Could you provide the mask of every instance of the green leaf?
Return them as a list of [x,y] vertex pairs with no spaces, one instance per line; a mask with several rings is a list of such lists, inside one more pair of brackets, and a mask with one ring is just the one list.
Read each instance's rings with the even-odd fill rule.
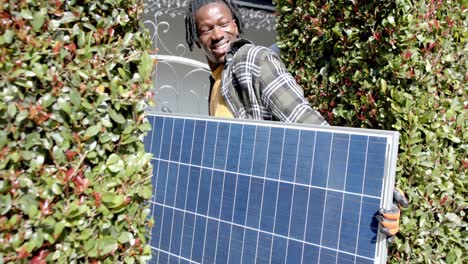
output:
[[89,79],[89,78],[88,74],[84,73],[86,72],[82,70],[77,70],[77,74],[82,78],[85,80]]
[[15,122],[18,123],[19,123],[28,117],[29,113],[27,112],[29,111],[24,110],[20,111],[21,112],[17,115],[16,116]]
[[0,38],[0,44],[10,44],[13,40],[14,35],[15,35],[13,30],[7,29],[4,33]]
[[40,11],[37,12],[36,11],[33,17],[32,24],[33,29],[35,32],[39,32],[41,29],[45,21],[45,17],[43,13]]
[[40,144],[40,134],[36,132],[34,133],[30,133],[30,134],[26,136],[26,143],[25,147],[26,149],[30,149],[32,146]]
[[54,103],[55,99],[55,98],[50,95],[52,94],[47,93],[43,95],[42,95],[41,99],[41,103],[42,107],[47,108]]
[[118,242],[122,244],[127,243],[132,239],[133,239],[133,235],[129,232],[124,231],[124,232],[121,233],[118,238]]
[[126,256],[125,258],[124,256],[124,263],[129,264],[134,264],[135,262],[135,258],[130,256]]
[[110,116],[106,114],[105,116],[101,118],[102,125],[105,127],[110,128],[113,126],[111,120],[110,121]]
[[118,162],[107,166],[110,171],[116,173],[123,172],[125,165],[123,161],[121,160],[118,161]]
[[459,263],[459,258],[458,258],[456,249],[451,249],[447,255],[446,259],[447,263],[451,264],[452,263]]
[[54,231],[53,234],[54,238],[58,238],[60,236],[66,225],[66,222],[62,220],[63,221],[58,222],[54,227]]
[[461,224],[461,218],[457,215],[453,213],[447,213],[445,216],[448,220],[454,223],[455,225],[460,226]]
[[122,114],[118,113],[113,109],[109,109],[109,114],[111,118],[111,119],[120,124],[123,124],[125,121],[125,119]]
[[80,93],[75,89],[73,89],[70,93],[70,99],[73,105],[74,104],[75,106],[79,106],[81,104],[81,100]]
[[57,99],[57,104],[61,110],[65,111],[68,115],[69,114],[72,112],[72,109],[69,101],[63,97],[61,97]]
[[63,187],[58,183],[54,183],[52,186],[52,192],[57,195],[59,195],[63,193],[63,189],[62,189]]
[[28,252],[32,252],[34,250],[39,248],[43,246],[44,240],[44,235],[42,231],[40,229],[32,234],[32,236],[27,244],[27,246],[26,248]]
[[17,200],[19,205],[20,205],[21,210],[27,214],[29,218],[34,219],[39,213],[39,204],[37,200],[36,199],[35,195],[30,194],[26,194],[21,197]]
[[93,239],[89,239],[84,241],[84,249],[86,253],[87,251],[87,256],[92,257],[97,257],[98,253],[97,248],[97,241]]
[[125,34],[123,41],[123,46],[125,46],[129,45],[129,44],[132,39],[134,34],[129,32]]
[[74,218],[81,215],[85,213],[89,208],[87,205],[83,204],[84,205],[79,205],[75,202],[71,204],[68,209],[68,214],[66,215],[70,218]]
[[5,193],[11,190],[11,182],[8,180],[0,180],[0,193]]
[[21,12],[21,14],[23,18],[28,20],[33,19],[33,17],[31,11],[27,9],[22,9]]
[[93,231],[91,229],[87,228],[83,230],[78,237],[79,240],[88,240],[91,236],[93,233]]
[[3,149],[6,144],[8,143],[7,132],[0,130],[0,149]]
[[16,107],[14,103],[10,103],[9,105],[8,103],[8,113],[10,117],[14,117],[16,115],[17,111]]
[[110,208],[115,208],[120,206],[123,204],[125,197],[126,196],[112,193],[107,192],[109,193],[104,193],[102,196],[102,202],[107,206]]
[[52,150],[53,156],[56,163],[62,164],[66,162],[66,157],[62,149],[56,145],[52,148]]
[[151,75],[153,68],[154,65],[153,60],[149,55],[148,53],[144,52],[141,58],[141,61],[139,66],[138,67],[138,71],[140,75],[143,79],[144,80],[148,79]]
[[93,137],[99,133],[101,129],[101,125],[99,123],[98,125],[94,125],[87,128],[83,136],[85,139],[86,140],[92,137]]
[[60,21],[56,20],[50,20],[48,26],[49,30],[53,31],[57,30],[60,25]]
[[110,236],[107,236],[102,238],[97,241],[97,249],[99,253],[99,256],[103,256],[111,252],[116,250],[118,248],[118,244],[115,238],[114,238]]
[[45,159],[43,155],[40,154],[36,156],[36,158],[31,160],[30,165],[31,169],[36,170],[42,167],[43,164]]
[[148,131],[152,130],[151,129],[151,124],[149,122],[146,122],[142,123],[142,124],[138,126],[138,129],[143,132]]
[[11,199],[11,195],[8,193],[7,193],[3,195],[0,195],[0,215],[5,215],[11,208],[11,204],[12,200]]
[[128,76],[127,71],[120,67],[116,70],[118,70],[119,74],[124,80],[129,79],[129,74]]
[[120,156],[117,156],[119,155],[113,153],[113,154],[110,155],[106,162],[107,167],[108,166],[116,163],[120,161],[121,161]]
[[129,134],[134,131],[135,127],[130,124],[127,123],[125,128],[122,132],[122,134]]
[[148,187],[144,187],[143,190],[138,194],[144,199],[151,199],[151,198],[153,194],[152,190],[150,186],[146,186]]

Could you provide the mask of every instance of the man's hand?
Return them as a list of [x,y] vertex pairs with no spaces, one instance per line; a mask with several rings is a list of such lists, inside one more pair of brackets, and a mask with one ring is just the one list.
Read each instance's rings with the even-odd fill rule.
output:
[[377,216],[377,218],[380,224],[380,228],[381,232],[387,236],[387,242],[392,243],[394,239],[394,235],[399,231],[400,207],[402,206],[406,208],[408,205],[408,201],[401,190],[396,187],[393,192],[393,203],[392,208],[388,210],[381,208],[379,211],[381,215]]

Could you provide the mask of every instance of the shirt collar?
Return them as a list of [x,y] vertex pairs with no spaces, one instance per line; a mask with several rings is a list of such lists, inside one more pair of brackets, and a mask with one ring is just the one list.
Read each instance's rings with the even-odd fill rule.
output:
[[232,44],[226,55],[225,60],[226,60],[226,64],[228,64],[231,62],[234,55],[241,47],[247,44],[254,44],[250,41],[245,39],[239,39],[232,43]]
[[211,77],[213,80],[217,80],[220,79],[222,70],[223,70],[223,65],[219,65],[216,69],[211,72]]

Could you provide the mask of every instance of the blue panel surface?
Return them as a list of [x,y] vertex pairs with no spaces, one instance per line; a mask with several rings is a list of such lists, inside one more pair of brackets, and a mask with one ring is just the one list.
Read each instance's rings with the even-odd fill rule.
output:
[[153,197],[150,206],[155,223],[151,230],[150,244],[153,254],[152,263],[378,263],[382,261],[376,259],[378,224],[375,217],[387,191],[384,187],[387,164],[389,136],[375,133],[355,133],[320,128],[292,126],[276,123],[258,123],[160,115],[151,115],[149,119],[152,129],[144,139],[145,150],[153,154]]

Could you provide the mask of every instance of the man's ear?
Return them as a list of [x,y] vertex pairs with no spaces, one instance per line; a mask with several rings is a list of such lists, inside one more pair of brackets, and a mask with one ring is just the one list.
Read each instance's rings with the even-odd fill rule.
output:
[[235,19],[233,19],[233,23],[235,26],[236,30],[237,34],[236,32],[236,37],[240,38],[238,37],[240,37],[239,34],[240,36],[237,24]]

